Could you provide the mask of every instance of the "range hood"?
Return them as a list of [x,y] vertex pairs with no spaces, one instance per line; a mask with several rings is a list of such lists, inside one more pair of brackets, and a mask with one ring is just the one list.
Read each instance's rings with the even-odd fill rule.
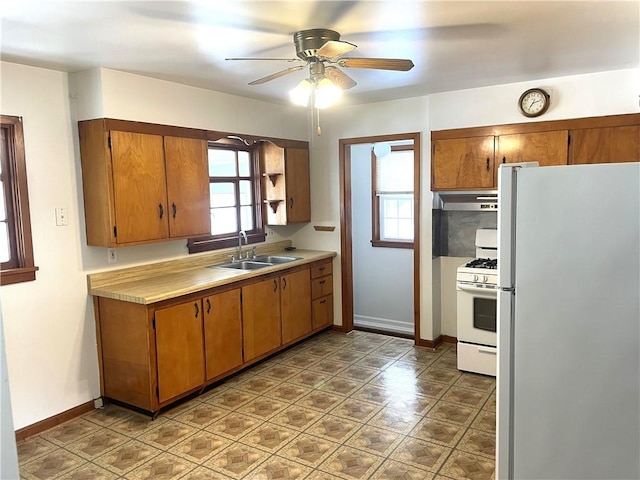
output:
[[497,211],[498,207],[497,200],[498,194],[498,190],[478,190],[476,191],[444,191],[434,192],[433,205],[434,209],[449,211]]

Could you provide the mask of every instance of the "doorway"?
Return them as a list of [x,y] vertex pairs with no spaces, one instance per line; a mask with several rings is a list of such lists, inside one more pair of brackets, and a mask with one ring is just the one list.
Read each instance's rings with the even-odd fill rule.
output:
[[[368,144],[382,144],[380,143],[411,145],[413,149],[413,228],[414,238],[412,251],[413,263],[413,329],[412,336],[418,345],[420,337],[420,280],[419,276],[420,254],[420,165],[421,152],[419,132],[344,139],[339,140],[339,165],[341,210],[340,214],[341,230],[342,303],[342,316],[343,320],[342,331],[348,332],[354,329],[354,294],[353,215],[352,164],[355,148]],[[372,214],[365,212],[366,216]],[[365,181],[370,182],[370,178]]]

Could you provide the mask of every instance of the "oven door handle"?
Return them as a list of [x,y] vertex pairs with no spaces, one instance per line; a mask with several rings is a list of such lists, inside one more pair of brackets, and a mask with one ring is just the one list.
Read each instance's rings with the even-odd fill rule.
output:
[[463,291],[473,293],[477,293],[484,294],[488,296],[493,296],[497,297],[497,288],[490,288],[478,287],[473,285],[463,284],[457,284],[457,289]]

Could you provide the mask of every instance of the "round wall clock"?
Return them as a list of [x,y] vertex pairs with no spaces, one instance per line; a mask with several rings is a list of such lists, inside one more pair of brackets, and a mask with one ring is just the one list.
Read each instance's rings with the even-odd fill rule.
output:
[[545,113],[549,107],[550,103],[550,97],[547,92],[540,88],[533,88],[525,91],[519,98],[518,105],[522,114],[527,117],[536,117]]

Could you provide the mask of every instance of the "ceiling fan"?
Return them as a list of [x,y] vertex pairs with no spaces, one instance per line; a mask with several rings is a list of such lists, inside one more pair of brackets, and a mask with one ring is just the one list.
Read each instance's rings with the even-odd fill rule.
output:
[[332,103],[329,98],[323,98],[323,91],[329,96],[338,95],[344,90],[354,87],[358,83],[337,67],[375,69],[398,71],[407,71],[415,67],[410,59],[370,58],[341,57],[356,48],[355,44],[341,40],[338,32],[328,29],[307,29],[294,33],[293,37],[297,58],[232,57],[225,60],[273,60],[302,63],[252,81],[248,85],[256,85],[265,83],[291,73],[299,71],[308,66],[309,70],[309,78],[302,81],[296,88],[290,92],[294,102],[302,105],[306,105],[311,95],[315,95],[315,106],[320,109]]

